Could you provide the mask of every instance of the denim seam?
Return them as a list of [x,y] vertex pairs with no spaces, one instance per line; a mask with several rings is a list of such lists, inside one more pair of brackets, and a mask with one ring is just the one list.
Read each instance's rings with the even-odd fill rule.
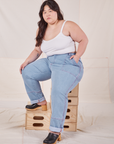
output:
[[[65,103],[63,115],[63,121],[62,119],[60,127],[62,127],[63,122],[64,118],[65,110],[66,104],[66,100]],[[61,129],[62,131],[62,128]]]
[[[65,64],[64,64],[63,65],[63,66],[61,70],[66,72],[72,75],[76,78],[77,77],[73,74],[67,71],[63,70]],[[64,62],[65,63],[66,59],[67,56],[66,55]]]
[[44,73],[39,69],[33,64],[33,66],[37,69],[42,73]]
[[[60,132],[63,130],[62,125],[64,118],[63,119],[58,119],[60,120],[61,120],[60,128],[61,126],[60,130],[61,128]],[[63,113],[63,118],[64,116],[66,104],[66,102],[65,100],[64,112]],[[55,118],[51,117],[51,118],[56,119],[57,119],[59,118]]]
[[[68,90],[71,88],[71,87],[75,82],[79,76],[81,72],[81,66],[79,64],[80,68],[80,71],[75,80]],[[65,112],[66,100],[65,102],[64,110],[63,117],[64,117]],[[63,120],[62,120],[61,125],[62,127],[62,124]],[[68,91],[67,90],[67,92],[68,92]],[[67,94],[67,93],[66,92],[66,94]],[[62,132],[62,129],[61,130]]]
[[67,94],[69,90],[75,82],[80,75],[81,71],[81,67],[79,63],[80,71],[78,75],[77,75],[75,80],[71,86],[69,88],[66,93]]
[[54,55],[54,62],[52,64],[50,61],[51,66],[52,65],[55,63],[56,55]]

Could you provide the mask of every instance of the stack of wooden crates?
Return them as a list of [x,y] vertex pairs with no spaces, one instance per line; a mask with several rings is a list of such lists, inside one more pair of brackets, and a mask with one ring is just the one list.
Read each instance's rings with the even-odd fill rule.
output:
[[[32,111],[26,110],[25,123],[25,129],[32,130],[49,130],[51,115],[51,98],[49,103],[48,101],[47,104],[47,111],[41,111],[43,110],[39,108],[38,110]],[[65,120],[64,125],[64,131],[77,131],[77,123],[78,109],[78,105],[79,97],[78,99],[79,89],[79,83],[73,90],[69,92],[68,97],[68,106]],[[29,101],[28,104],[31,104]]]

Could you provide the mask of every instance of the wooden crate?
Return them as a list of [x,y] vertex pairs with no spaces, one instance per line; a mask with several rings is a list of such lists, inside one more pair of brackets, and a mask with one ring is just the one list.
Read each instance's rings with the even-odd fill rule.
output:
[[[71,131],[74,132],[72,131],[77,131],[77,122],[78,110],[78,106],[72,106],[68,105],[66,116],[64,124],[64,131]],[[71,110],[71,113],[68,113],[69,110]]]
[[78,105],[79,100],[77,96],[76,97],[72,96],[68,96],[68,105]]
[[[49,130],[51,115],[52,111],[51,113],[51,95],[50,98],[50,102],[47,102],[47,111],[42,111],[42,109],[41,108],[37,109],[39,110],[33,111],[26,110],[25,127],[25,129],[32,130]],[[68,106],[66,115],[64,125],[64,131],[77,131],[77,122],[78,108],[78,104],[79,98],[78,100],[78,95],[79,83],[68,95]],[[29,101],[28,104],[31,104]]]
[[[74,110],[75,108],[76,110],[76,115],[73,115],[72,118],[74,116],[76,118],[74,119],[71,118],[71,120],[69,118],[69,122],[67,118],[67,121],[65,117],[64,130],[65,131],[77,131],[77,124],[78,110],[79,96],[78,98],[79,92],[79,82],[78,84],[73,90],[68,93],[68,109],[67,110],[68,112],[69,106],[77,106],[75,107],[70,108]],[[77,122],[75,122],[71,121],[74,120]],[[66,117],[67,117],[68,113],[67,112]]]
[[[73,90],[68,93],[68,106],[65,120],[64,125],[64,131],[73,131],[71,132],[77,131],[77,122],[78,110],[79,96],[78,98],[79,90],[79,83]],[[50,105],[51,103],[51,94],[50,96]],[[71,112],[68,112],[69,111]]]
[[66,115],[65,122],[75,122],[76,124],[77,120],[77,106],[70,106],[68,105],[67,111]]
[[78,84],[73,90],[68,93],[68,96],[78,96],[79,94],[79,82]]
[[64,126],[65,126],[64,131],[73,131],[71,132],[76,131],[77,131],[77,123],[78,109],[78,105],[68,105],[67,111],[65,119]]
[[74,132],[77,131],[77,123],[69,123],[65,122],[64,125],[64,131],[70,131]]
[[[47,111],[43,111],[39,109],[35,111],[30,111],[26,110],[26,116],[25,125],[25,129],[32,130],[49,130],[50,121],[51,117],[51,107],[49,101],[47,104]],[[77,108],[79,107],[75,106],[71,106],[69,105],[67,109],[67,110],[64,126],[65,126],[64,131],[76,131],[77,117]]]
[[[33,111],[26,110],[25,127],[25,129],[34,130],[49,130],[50,121],[51,113],[50,102],[47,102],[47,111],[42,111],[42,109],[40,109]],[[27,103],[30,104],[30,102]]]

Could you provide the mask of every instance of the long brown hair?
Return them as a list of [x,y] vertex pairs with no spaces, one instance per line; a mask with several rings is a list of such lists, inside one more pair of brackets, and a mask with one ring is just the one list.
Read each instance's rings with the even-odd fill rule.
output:
[[58,18],[58,20],[63,20],[64,19],[58,4],[53,0],[47,0],[43,2],[40,8],[39,15],[40,19],[41,20],[37,22],[39,29],[38,35],[37,35],[35,39],[36,39],[36,43],[35,46],[40,46],[42,42],[42,40],[44,36],[47,26],[47,24],[44,20],[43,17],[43,13],[42,15],[44,8],[44,6],[47,5],[51,8],[49,9],[51,9],[57,12]]

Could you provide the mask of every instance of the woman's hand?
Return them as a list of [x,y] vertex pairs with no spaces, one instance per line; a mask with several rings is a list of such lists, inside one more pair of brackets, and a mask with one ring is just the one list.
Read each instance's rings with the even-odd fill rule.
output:
[[73,55],[69,58],[72,59],[73,57],[76,62],[77,64],[78,62],[80,57],[76,54],[77,55]]
[[25,66],[29,64],[26,60],[22,65],[21,65],[19,70],[22,75],[22,70],[23,70]]

